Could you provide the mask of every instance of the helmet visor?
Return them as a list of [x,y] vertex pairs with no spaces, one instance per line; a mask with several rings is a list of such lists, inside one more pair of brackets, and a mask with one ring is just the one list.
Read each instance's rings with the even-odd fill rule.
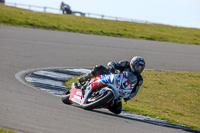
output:
[[139,65],[135,65],[135,71],[139,73],[141,73],[144,69],[144,67]]

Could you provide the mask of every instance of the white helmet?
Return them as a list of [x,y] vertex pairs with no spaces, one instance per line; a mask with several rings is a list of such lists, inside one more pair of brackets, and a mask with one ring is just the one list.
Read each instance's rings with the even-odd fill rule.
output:
[[131,60],[130,65],[131,71],[135,74],[137,75],[142,73],[145,67],[145,61],[142,57],[138,56],[134,56]]

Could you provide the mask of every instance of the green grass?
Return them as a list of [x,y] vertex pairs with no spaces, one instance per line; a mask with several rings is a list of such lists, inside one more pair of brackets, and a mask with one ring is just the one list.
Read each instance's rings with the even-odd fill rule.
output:
[[119,37],[130,38],[161,41],[179,43],[191,44],[200,45],[200,29],[176,27],[164,25],[148,24],[144,24],[131,22],[115,21],[98,19],[68,15],[60,15],[43,13],[39,13],[8,6],[0,5],[0,24],[6,25],[10,25],[28,27],[55,30],[73,32],[102,35]]
[[[159,71],[153,71],[145,70],[143,73],[144,82],[136,97],[130,100],[127,104],[123,102],[123,109],[127,110],[127,111],[155,118],[166,120],[171,123],[179,124],[184,125],[191,129],[200,130],[200,73],[186,72]],[[77,77],[74,77],[65,83],[69,88],[72,82],[77,81]]]
[[1,128],[0,128],[0,133],[17,133],[14,131],[9,130]]

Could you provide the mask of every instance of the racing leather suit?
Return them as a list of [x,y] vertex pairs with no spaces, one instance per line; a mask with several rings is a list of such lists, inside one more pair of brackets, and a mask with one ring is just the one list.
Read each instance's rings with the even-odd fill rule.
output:
[[[107,64],[108,68],[111,72],[115,70],[116,69],[120,71],[121,74],[123,71],[131,72],[130,63],[131,62],[125,61],[121,61],[119,62],[110,62]],[[141,75],[139,74],[140,75],[135,75],[137,78],[137,82],[134,87],[134,88],[128,98],[124,99],[126,101],[130,100],[131,98],[135,97],[139,89],[143,83],[143,79]]]

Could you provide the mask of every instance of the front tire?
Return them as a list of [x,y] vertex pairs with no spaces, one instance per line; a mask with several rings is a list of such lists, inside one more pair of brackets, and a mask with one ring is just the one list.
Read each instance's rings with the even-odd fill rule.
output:
[[63,95],[61,99],[63,100],[61,101],[65,104],[69,104],[70,105],[71,104],[69,100],[70,94],[66,94],[68,95]]
[[69,104],[70,105],[71,104],[69,100],[70,96],[70,92],[68,88],[66,91],[65,90],[61,98],[61,99],[64,104]]
[[114,95],[111,91],[108,91],[106,94],[97,100],[93,102],[83,104],[82,107],[82,108],[87,110],[91,110],[97,107],[101,107],[99,106],[103,105],[109,101],[113,99]]

